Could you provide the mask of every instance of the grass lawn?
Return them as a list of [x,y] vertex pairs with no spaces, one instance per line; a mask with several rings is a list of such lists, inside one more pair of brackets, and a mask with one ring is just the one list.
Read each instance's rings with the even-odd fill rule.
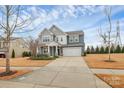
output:
[[[31,70],[12,70],[12,72],[15,72],[13,74],[4,76],[0,76],[0,80],[7,80],[12,79],[25,74],[31,72]],[[5,72],[5,69],[0,69],[0,73]]]
[[84,58],[86,62],[90,68],[105,69],[124,69],[124,54],[111,54],[111,59],[116,62],[107,62],[104,60],[108,60],[108,54],[87,54],[86,58],[85,56]]
[[96,76],[100,78],[100,79],[104,81],[112,87],[115,88],[124,88],[124,75],[118,75],[104,74],[96,74]]
[[[51,62],[51,60],[31,60],[28,58],[11,58],[10,61],[10,65],[14,67],[39,67],[44,66]],[[5,59],[1,58],[0,59],[0,66],[5,66],[6,62],[5,63]]]

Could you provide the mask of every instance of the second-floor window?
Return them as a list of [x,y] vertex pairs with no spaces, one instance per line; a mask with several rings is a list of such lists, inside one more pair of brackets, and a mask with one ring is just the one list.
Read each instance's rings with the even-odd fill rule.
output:
[[62,43],[63,39],[61,36],[61,41]]
[[74,36],[69,36],[69,43],[75,43],[79,42],[79,36],[77,35],[72,35]]
[[50,41],[50,37],[46,36],[47,37],[43,37],[43,42],[49,42]]

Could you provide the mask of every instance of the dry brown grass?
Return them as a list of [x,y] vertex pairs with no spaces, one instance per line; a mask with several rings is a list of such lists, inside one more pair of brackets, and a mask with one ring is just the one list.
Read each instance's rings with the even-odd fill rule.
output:
[[[0,77],[0,80],[7,80],[12,79],[25,74],[31,72],[31,70],[12,70],[13,72],[17,72],[11,75],[4,76]],[[2,73],[6,71],[4,69],[0,69],[0,73]]]
[[[14,58],[12,59],[11,57],[10,61],[10,65],[14,67],[39,67],[44,66],[51,62],[51,60],[31,60],[28,58]],[[5,66],[5,59],[1,58],[0,59],[0,66]]]
[[94,68],[107,69],[124,69],[124,54],[111,54],[111,59],[116,62],[105,62],[105,60],[108,60],[108,54],[87,54],[86,58],[85,56],[84,58],[90,68]]
[[114,88],[124,88],[124,75],[117,75],[103,74],[96,74],[96,76],[97,76],[102,80],[104,81],[109,85]]

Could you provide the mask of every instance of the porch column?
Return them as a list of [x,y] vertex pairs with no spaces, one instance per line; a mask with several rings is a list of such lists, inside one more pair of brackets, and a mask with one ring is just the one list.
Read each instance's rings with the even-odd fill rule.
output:
[[58,55],[58,46],[56,46],[56,53],[55,53],[57,57]]
[[51,47],[52,51],[51,49],[52,55],[53,57],[54,55],[54,46]]
[[39,54],[40,53],[39,48],[38,46],[36,49],[36,54]]
[[60,56],[62,56],[62,47],[60,47]]
[[50,55],[50,46],[48,46],[48,55]]

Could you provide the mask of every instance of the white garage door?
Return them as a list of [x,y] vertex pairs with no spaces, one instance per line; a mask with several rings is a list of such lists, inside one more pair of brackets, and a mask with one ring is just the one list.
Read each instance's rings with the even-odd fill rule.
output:
[[67,48],[63,48],[63,56],[81,56],[81,47],[69,47]]

